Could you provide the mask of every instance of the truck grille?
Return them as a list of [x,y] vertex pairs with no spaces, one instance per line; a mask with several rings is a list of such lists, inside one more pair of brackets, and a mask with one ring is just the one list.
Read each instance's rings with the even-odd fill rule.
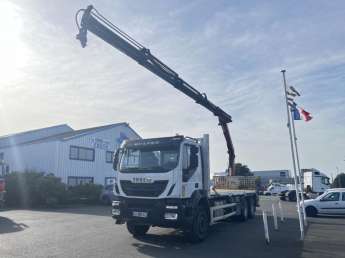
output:
[[133,196],[154,197],[158,197],[165,190],[168,183],[168,180],[158,180],[152,183],[132,183],[131,181],[127,180],[120,180],[121,187],[124,193],[128,196]]

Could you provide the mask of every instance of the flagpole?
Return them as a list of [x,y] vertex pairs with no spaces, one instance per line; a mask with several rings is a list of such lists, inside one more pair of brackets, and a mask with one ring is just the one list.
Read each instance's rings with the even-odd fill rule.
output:
[[287,113],[287,121],[288,119],[287,125],[289,129],[290,140],[290,144],[292,157],[293,164],[294,178],[294,182],[296,191],[297,209],[298,213],[299,221],[301,235],[300,237],[302,241],[304,238],[304,230],[303,219],[301,215],[300,203],[299,192],[297,181],[298,179],[296,169],[295,158],[293,145],[292,134],[290,119],[290,115],[287,97],[287,87],[285,75],[286,70],[281,70],[282,74],[283,74],[284,90],[285,98]]
[[303,191],[304,187],[304,178],[300,168],[299,156],[297,142],[297,138],[295,128],[295,123],[293,118],[291,119],[292,125],[292,131],[293,131],[295,151],[296,155],[297,167],[299,174],[299,183],[301,190],[300,188],[301,193],[302,211],[304,221],[304,225],[307,226],[307,219],[305,210],[304,199]]

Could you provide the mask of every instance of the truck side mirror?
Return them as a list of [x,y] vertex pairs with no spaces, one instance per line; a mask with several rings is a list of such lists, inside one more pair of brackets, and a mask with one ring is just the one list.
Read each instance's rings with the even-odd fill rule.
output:
[[113,159],[113,168],[116,172],[118,168],[119,159],[122,153],[122,149],[120,148],[118,148],[114,154]]
[[198,148],[195,146],[191,146],[190,160],[190,164],[189,169],[193,170],[193,169],[197,168],[198,164],[198,157],[197,152],[198,154]]

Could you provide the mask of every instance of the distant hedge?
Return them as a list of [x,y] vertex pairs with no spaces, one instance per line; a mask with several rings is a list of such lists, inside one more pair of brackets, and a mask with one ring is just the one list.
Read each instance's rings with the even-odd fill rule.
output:
[[341,173],[337,175],[332,184],[332,188],[345,188],[345,173]]
[[6,184],[6,206],[13,207],[21,207],[25,208],[36,207],[51,207],[62,204],[85,203],[97,203],[102,189],[101,185],[88,184],[80,185],[72,187],[68,187],[57,177],[52,174],[48,174],[40,172],[30,171],[25,172],[13,172],[5,176]]

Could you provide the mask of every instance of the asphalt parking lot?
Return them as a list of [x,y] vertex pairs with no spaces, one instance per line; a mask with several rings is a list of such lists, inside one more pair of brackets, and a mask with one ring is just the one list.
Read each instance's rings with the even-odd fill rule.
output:
[[285,222],[279,224],[279,231],[273,231],[272,218],[269,216],[271,244],[267,245],[264,239],[262,220],[259,215],[254,219],[244,223],[235,222],[221,223],[212,227],[209,238],[201,244],[190,244],[179,231],[169,229],[151,228],[147,236],[137,239],[128,234],[125,225],[115,225],[110,215],[110,207],[101,206],[72,208],[55,210],[9,210],[0,212],[0,257],[127,257],[202,257],[263,257],[267,258],[274,257],[333,257],[345,257],[345,218],[311,218],[304,242],[299,240],[299,230],[293,203],[284,203],[283,207],[287,218]]

